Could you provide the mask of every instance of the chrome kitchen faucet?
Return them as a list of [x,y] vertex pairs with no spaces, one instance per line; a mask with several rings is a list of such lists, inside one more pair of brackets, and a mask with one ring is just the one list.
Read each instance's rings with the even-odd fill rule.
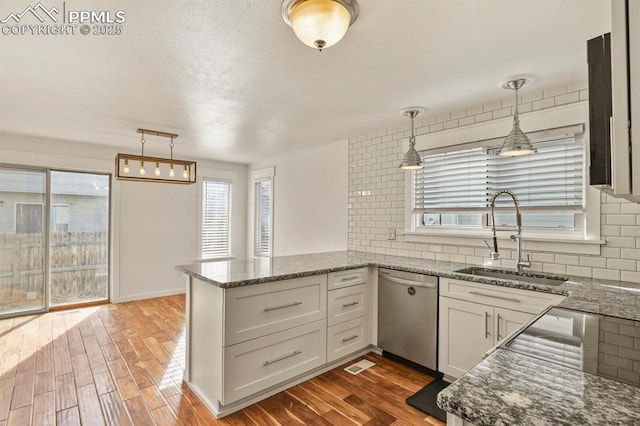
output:
[[510,236],[510,239],[517,242],[516,271],[521,273],[523,267],[530,267],[531,265],[530,259],[528,253],[526,261],[522,259],[522,222],[518,199],[513,191],[507,190],[499,190],[492,196],[491,201],[492,230],[493,236],[493,250],[490,256],[492,260],[497,260],[499,257],[494,210],[497,197],[503,194],[509,195],[513,200],[516,211],[516,216],[517,234]]

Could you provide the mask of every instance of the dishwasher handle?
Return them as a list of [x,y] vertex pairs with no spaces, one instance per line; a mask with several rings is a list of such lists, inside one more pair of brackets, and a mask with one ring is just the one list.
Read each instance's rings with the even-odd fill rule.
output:
[[399,278],[384,274],[384,278],[394,283],[408,285],[417,287],[421,287],[431,289],[437,289],[437,283],[427,283]]

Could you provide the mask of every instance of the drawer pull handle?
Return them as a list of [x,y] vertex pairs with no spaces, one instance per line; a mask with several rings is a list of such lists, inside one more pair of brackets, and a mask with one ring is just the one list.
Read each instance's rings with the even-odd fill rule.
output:
[[292,353],[273,360],[263,362],[263,366],[267,366],[284,360],[298,355],[302,353],[302,351],[295,351]]
[[471,291],[468,293],[479,296],[492,298],[509,301],[516,302],[521,302],[521,300],[520,299],[507,297],[500,296],[489,294],[479,292],[475,291]]
[[300,305],[303,303],[301,302],[297,301],[289,304],[272,307],[270,307],[264,308],[264,312],[268,312],[272,311],[286,308],[295,306]]
[[345,338],[342,339],[342,342],[345,343],[349,341],[353,340],[359,337],[358,335],[352,335],[351,337]]
[[359,304],[359,302],[358,301],[354,301],[354,302],[342,304],[343,309],[344,308],[354,306]]
[[343,277],[341,281],[348,281],[356,279],[360,278],[359,277],[358,275],[353,275],[355,276]]
[[489,332],[489,328],[488,324],[489,320],[489,313],[485,311],[485,339],[489,337],[490,333]]

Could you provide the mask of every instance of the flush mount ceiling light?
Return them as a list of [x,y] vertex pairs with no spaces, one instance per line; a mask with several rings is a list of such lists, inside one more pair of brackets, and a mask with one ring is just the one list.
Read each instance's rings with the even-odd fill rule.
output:
[[425,109],[421,107],[410,107],[401,111],[401,114],[410,118],[411,120],[411,135],[409,141],[409,149],[404,156],[400,168],[404,170],[414,170],[423,168],[422,158],[415,148],[414,118],[425,111]]
[[[146,129],[137,129],[137,133],[141,133],[141,155],[137,155],[118,153],[115,160],[116,162],[115,175],[117,179],[139,181],[164,183],[191,184],[196,182],[196,162],[192,161],[173,159],[174,139],[178,138],[178,134]],[[144,156],[145,135],[151,135],[170,138],[170,159]]]
[[334,45],[340,41],[357,18],[359,11],[357,0],[284,0],[282,4],[282,16],[285,22],[291,27],[298,38],[305,44],[321,51]]
[[531,143],[529,139],[519,126],[518,99],[518,90],[526,84],[530,83],[534,80],[529,76],[516,76],[501,84],[501,87],[508,90],[513,90],[515,93],[515,109],[513,119],[513,127],[511,131],[504,140],[500,149],[497,154],[499,157],[509,157],[527,155],[534,153],[536,149],[532,147]]

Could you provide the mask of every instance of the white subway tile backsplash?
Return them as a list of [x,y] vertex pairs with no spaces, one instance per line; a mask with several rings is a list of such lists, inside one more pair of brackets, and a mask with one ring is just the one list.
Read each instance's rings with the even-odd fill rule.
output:
[[620,236],[621,234],[621,226],[619,225],[601,225],[601,234],[603,237],[614,236]]
[[571,265],[579,265],[580,260],[579,256],[569,255],[556,254],[555,257],[555,262],[560,264]]
[[627,202],[628,203],[624,203],[620,204],[620,212],[623,214],[640,214],[640,204],[631,203]]
[[592,275],[592,269],[587,267],[573,266],[567,266],[567,274],[572,276],[585,277],[591,277]]
[[619,259],[607,259],[607,268],[610,269],[622,270],[631,271],[636,271],[637,263],[635,260]]
[[620,280],[621,275],[619,270],[605,269],[594,268],[592,277],[595,279]]
[[640,237],[640,226],[634,225],[632,226],[621,226],[620,233],[621,236],[632,237]]
[[605,216],[606,224],[611,225],[636,225],[636,215],[627,214],[627,215],[610,214]]
[[484,112],[486,113],[478,114],[475,117],[475,122],[478,123],[488,121],[493,119],[493,117],[492,112]]
[[637,283],[640,283],[640,272],[626,271],[621,271],[621,280],[626,281]]
[[556,106],[561,105],[577,102],[580,100],[579,92],[572,92],[574,93],[569,93],[562,95],[556,96],[555,99],[555,104]]
[[565,265],[555,264],[543,264],[543,272],[547,273],[558,274],[566,274],[566,267]]
[[620,214],[621,212],[621,205],[619,204],[602,204],[601,207],[601,214]]
[[635,244],[636,240],[634,237],[616,237],[610,236],[612,237],[605,237],[606,241],[607,247],[633,248],[637,245]]
[[535,110],[543,109],[552,107],[555,105],[553,96],[552,98],[546,98],[536,101],[535,100],[532,104],[532,109]]
[[640,260],[640,249],[632,249],[625,248],[621,249],[621,258],[623,259],[627,259]]
[[460,127],[468,125],[473,124],[475,123],[475,119],[474,116],[471,116],[467,117],[461,118],[458,120],[459,122]]
[[[437,259],[477,265],[500,266],[510,268],[515,267],[514,252],[508,242],[500,251],[500,260],[491,262],[488,258],[490,249],[479,246],[472,246],[413,243],[405,242],[405,173],[397,168],[408,146],[409,123],[403,121],[396,126],[349,138],[348,201],[349,205],[348,232],[348,248],[376,253],[417,257],[432,260]],[[622,280],[640,283],[640,206],[601,192],[601,234],[606,243],[601,249],[600,255],[591,256],[563,253],[524,251],[532,255],[532,266],[527,270],[564,274],[599,279]],[[426,134],[509,116],[512,112],[513,97],[503,97],[493,102],[464,109],[421,117],[416,130],[418,134]],[[588,92],[583,81],[545,90],[527,91],[521,95],[520,113],[588,99]],[[386,241],[387,228],[397,228],[397,241]]]
[[532,257],[533,261],[537,262],[548,263],[554,263],[555,261],[554,254],[548,253],[539,253],[535,252],[537,253],[533,253],[531,257]]

